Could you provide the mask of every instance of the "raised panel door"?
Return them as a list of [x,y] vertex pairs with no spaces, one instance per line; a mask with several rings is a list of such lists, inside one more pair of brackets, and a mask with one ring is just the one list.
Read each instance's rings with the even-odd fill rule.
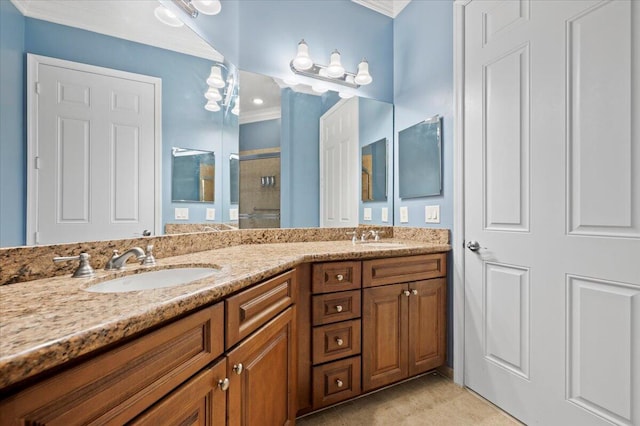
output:
[[446,279],[440,278],[431,280],[414,282],[410,284],[411,295],[409,299],[409,354],[408,367],[410,376],[419,374],[440,366],[444,364],[446,353]]
[[363,311],[362,315],[363,333],[362,339],[364,350],[362,355],[363,363],[362,369],[363,383],[363,391],[371,390],[408,377],[407,359],[408,353],[408,322],[409,294],[407,283],[363,289]]

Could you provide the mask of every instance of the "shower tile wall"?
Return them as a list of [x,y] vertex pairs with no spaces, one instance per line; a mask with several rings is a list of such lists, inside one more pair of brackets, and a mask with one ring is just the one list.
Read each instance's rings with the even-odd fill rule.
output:
[[[252,159],[243,159],[241,152],[240,159],[240,201],[239,205],[240,221],[240,228],[244,229],[251,228],[280,228],[280,157]],[[275,182],[274,186],[262,186],[262,180],[263,176],[275,176]]]

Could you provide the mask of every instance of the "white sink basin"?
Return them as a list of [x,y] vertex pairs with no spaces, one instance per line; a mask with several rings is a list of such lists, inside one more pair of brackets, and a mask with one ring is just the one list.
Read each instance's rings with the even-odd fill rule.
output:
[[372,243],[368,243],[362,244],[366,247],[387,248],[392,248],[403,247],[406,245],[402,243],[386,242],[370,242]]
[[195,267],[191,268],[181,268],[167,269],[138,273],[98,283],[85,289],[90,292],[109,293],[114,293],[146,290],[171,287],[187,284],[208,277],[219,271],[218,269],[205,267]]

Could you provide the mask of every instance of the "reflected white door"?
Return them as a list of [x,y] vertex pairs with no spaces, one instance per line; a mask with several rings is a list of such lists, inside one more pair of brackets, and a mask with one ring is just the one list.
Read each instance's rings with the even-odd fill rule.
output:
[[354,97],[348,100],[339,102],[320,118],[320,227],[358,227],[359,205],[359,189],[360,171],[359,156],[358,99]]
[[155,231],[156,222],[156,190],[155,186],[156,148],[156,89],[161,84],[159,79],[47,58],[29,55],[29,66],[34,92],[30,106],[30,171],[32,179],[29,186],[30,213],[27,242],[41,244],[106,239],[129,238],[142,234],[143,230]]
[[626,0],[600,1],[473,0],[465,8],[465,240],[479,242],[478,251],[465,250],[465,384],[527,424],[556,425],[640,425],[640,2]]

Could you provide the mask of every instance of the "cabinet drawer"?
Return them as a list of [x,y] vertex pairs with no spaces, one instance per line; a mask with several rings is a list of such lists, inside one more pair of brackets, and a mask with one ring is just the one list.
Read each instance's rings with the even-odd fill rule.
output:
[[124,424],[139,414],[203,368],[223,352],[222,323],[224,319],[223,304],[218,304],[202,310],[103,354],[31,387],[5,400],[0,403],[0,424],[59,424],[66,425],[95,424]]
[[422,280],[446,276],[446,253],[431,254],[406,257],[378,259],[373,260],[363,261],[363,287],[369,287],[406,282]]
[[318,364],[358,354],[361,352],[361,320],[357,320],[347,321],[313,328],[313,364]]
[[312,319],[313,325],[322,325],[360,317],[361,315],[361,290],[353,290],[344,292],[330,293],[313,296],[312,307]]
[[361,392],[361,369],[360,365],[361,361],[359,356],[315,367],[313,370],[313,405],[315,410],[359,395]]
[[361,263],[358,261],[349,261],[345,262],[333,262],[314,264],[313,266],[312,293],[324,293],[338,291],[351,290],[361,288]]
[[296,296],[295,276],[294,271],[289,271],[263,283],[250,288],[226,300],[227,321],[226,348],[228,349],[269,321],[287,307],[294,303]]

